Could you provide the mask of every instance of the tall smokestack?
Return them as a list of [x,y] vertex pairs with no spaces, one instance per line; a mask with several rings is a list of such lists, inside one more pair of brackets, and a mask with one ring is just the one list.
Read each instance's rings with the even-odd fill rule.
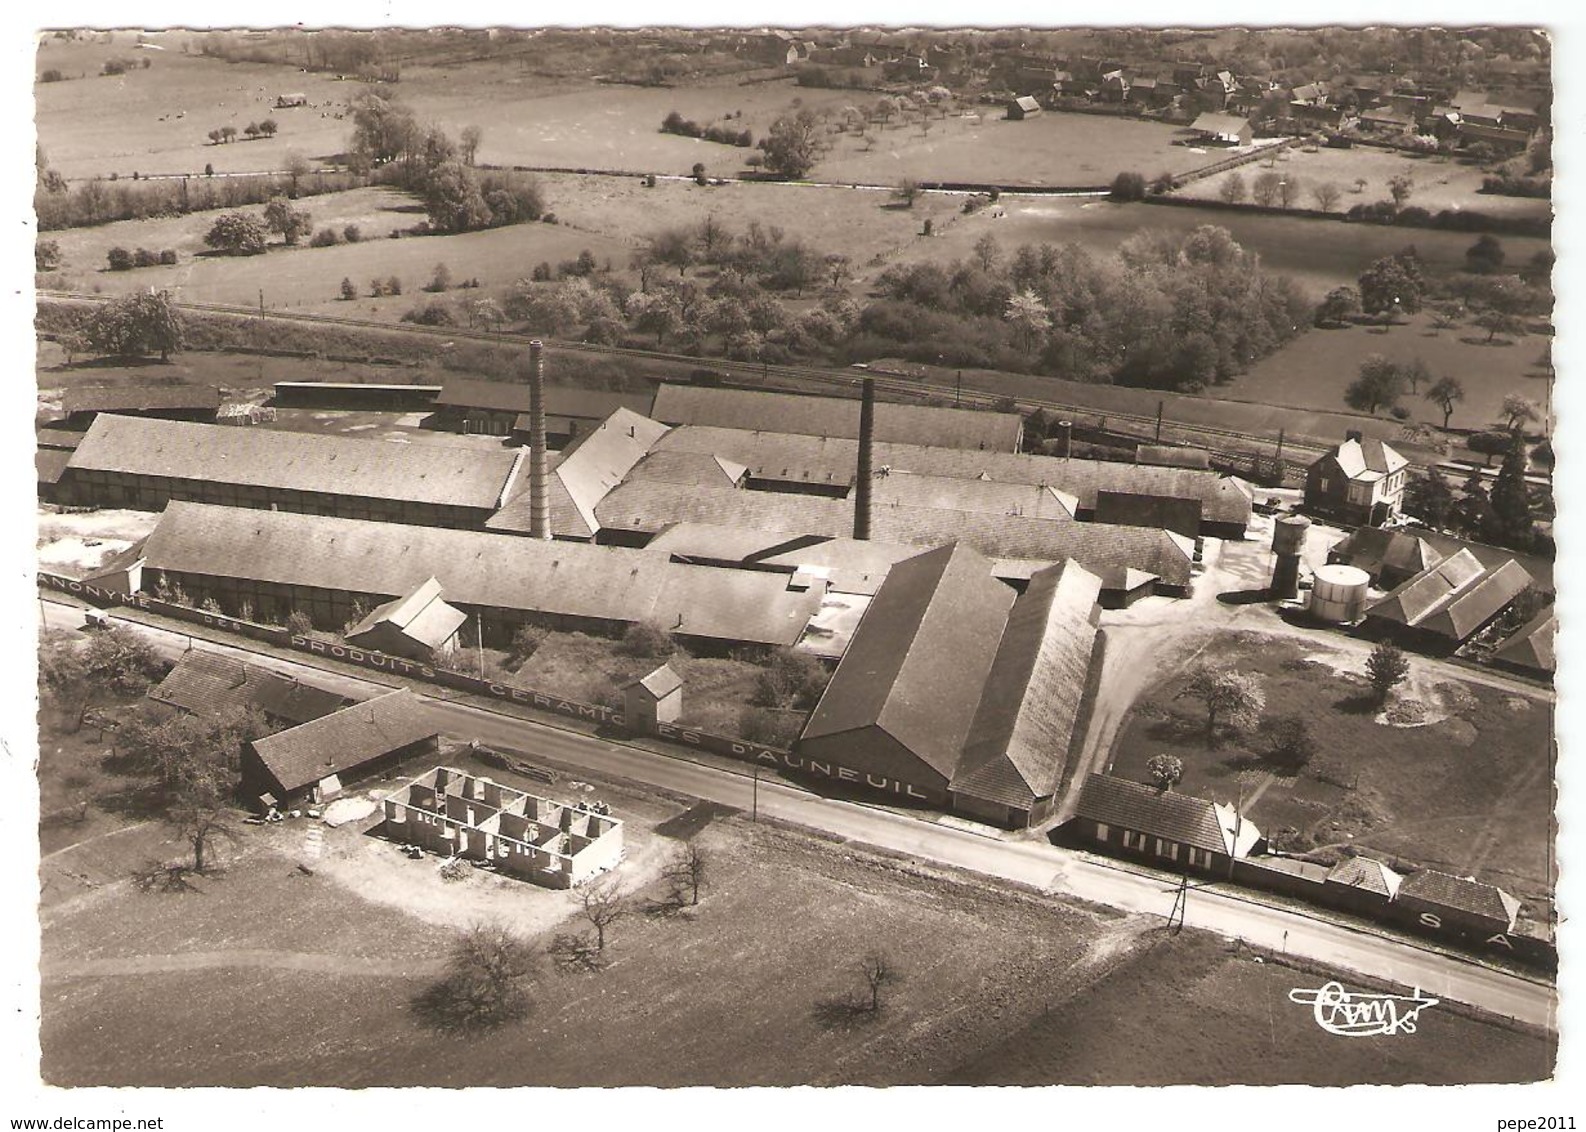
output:
[[529,343],[530,359],[530,537],[545,540],[551,539],[547,483],[546,431],[544,401],[544,368],[542,343],[537,338]]
[[856,474],[857,478],[853,537],[857,540],[870,540],[872,493],[873,488],[872,455],[874,424],[874,383],[872,378],[866,376],[862,382],[862,393]]

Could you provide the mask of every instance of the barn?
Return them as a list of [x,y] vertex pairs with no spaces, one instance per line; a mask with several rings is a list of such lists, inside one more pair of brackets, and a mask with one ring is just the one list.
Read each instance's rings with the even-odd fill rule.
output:
[[221,404],[220,392],[216,386],[184,383],[105,385],[67,388],[62,397],[62,408],[68,429],[86,430],[101,413],[213,424]]
[[1025,94],[1008,102],[1006,108],[1006,120],[1017,121],[1024,120],[1038,116],[1043,112],[1037,98]]

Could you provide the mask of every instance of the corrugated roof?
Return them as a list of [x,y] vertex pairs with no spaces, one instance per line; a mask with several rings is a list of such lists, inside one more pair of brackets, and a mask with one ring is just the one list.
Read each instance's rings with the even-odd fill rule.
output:
[[492,533],[175,502],[169,504],[144,548],[148,568],[222,577],[245,578],[366,595],[383,601],[406,594],[432,575],[439,579],[451,604],[473,608],[516,610],[622,622],[657,621],[681,635],[767,644],[793,644],[821,603],[819,592],[789,592],[780,575],[680,565],[651,552],[565,541],[542,541]]
[[1330,549],[1328,557],[1365,570],[1375,577],[1385,568],[1408,574],[1419,574],[1442,560],[1443,555],[1430,544],[1406,531],[1371,527],[1361,527]]
[[[622,407],[614,412],[596,428],[577,439],[574,446],[562,453],[551,472],[548,490],[554,536],[591,538],[600,528],[595,509],[667,430],[665,426]],[[526,533],[531,529],[528,467],[519,474],[513,494],[505,506],[486,522],[487,529]]]
[[229,709],[257,706],[270,716],[300,724],[334,712],[348,702],[346,696],[297,681],[264,668],[216,653],[194,650],[185,654],[163,681],[148,693],[153,700],[199,715],[216,716]]
[[[906,506],[879,501],[873,506],[871,532],[878,542],[934,547],[957,539],[991,558],[1052,562],[1071,557],[1104,580],[1108,587],[1123,586],[1128,569],[1147,572],[1178,588],[1190,585],[1193,548],[1164,530],[1047,518]],[[853,502],[810,494],[753,491],[674,484],[661,481],[629,481],[610,493],[596,510],[603,528],[655,533],[679,523],[698,523],[847,538],[853,530]],[[1063,505],[1053,498],[1049,508],[1061,514]]]
[[517,454],[435,444],[400,444],[386,441],[129,417],[106,414],[97,417],[70,461],[70,468],[267,487],[275,489],[495,510],[511,482],[519,458]]
[[[745,430],[857,439],[861,406],[858,399],[706,386],[662,384],[656,393],[653,416],[670,425],[698,425]],[[1017,453],[1022,427],[1020,414],[883,402],[875,405],[875,437],[876,441]]]
[[1423,870],[1407,877],[1400,883],[1396,899],[1406,903],[1453,909],[1512,926],[1520,908],[1520,902],[1508,893],[1492,885],[1431,870]]
[[1208,800],[1102,774],[1089,774],[1084,782],[1074,816],[1217,853],[1229,854],[1233,832],[1225,830],[1214,803]]
[[[654,397],[647,393],[627,393],[547,384],[544,388],[544,404],[546,415],[573,420],[604,420],[619,409],[627,409],[638,414],[648,414]],[[530,409],[530,386],[524,383],[461,378],[451,378],[444,382],[435,402],[438,408],[458,408],[527,414]]]
[[424,701],[407,689],[400,689],[254,742],[251,747],[285,790],[292,791],[317,783],[325,777],[350,770],[403,747],[440,734]]
[[1439,634],[1455,641],[1463,641],[1503,609],[1534,580],[1516,561],[1508,560],[1491,569],[1484,569],[1475,555],[1465,548],[1402,584],[1365,611],[1370,616]]
[[210,410],[219,408],[221,401],[219,389],[213,385],[181,384],[120,384],[105,386],[78,386],[66,389],[62,397],[62,411],[67,414],[82,412],[127,410]]
[[837,669],[803,731],[800,743],[878,726],[947,779],[954,772],[1014,597],[1012,590],[990,576],[990,562],[970,548],[953,543],[896,564],[868,607]]
[[1339,862],[1328,871],[1325,878],[1326,882],[1358,888],[1373,892],[1391,899],[1396,895],[1403,878],[1381,862],[1365,857],[1352,857]]
[[1096,631],[1091,619],[1101,587],[1100,579],[1070,562],[1037,572],[1012,607],[956,772],[949,786],[952,791],[1023,808],[1055,792],[1064,773],[1079,707],[1087,682]]
[[70,460],[72,453],[66,450],[49,448],[38,448],[35,453],[35,463],[37,482],[42,485],[54,485],[58,483]]
[[1555,671],[1555,639],[1557,620],[1554,610],[1550,607],[1538,614],[1525,625],[1504,640],[1494,654],[1495,659],[1549,674]]
[[[1201,500],[1205,522],[1249,524],[1252,500],[1230,478],[1202,470],[985,451],[972,451],[878,442],[873,447],[873,467],[895,473],[905,471],[921,475],[1042,486],[1076,497],[1081,508],[1093,509],[1098,490]],[[857,442],[843,438],[803,436],[695,426],[676,427],[656,444],[657,451],[711,452],[747,466],[753,478],[841,484],[852,483],[857,468]]]

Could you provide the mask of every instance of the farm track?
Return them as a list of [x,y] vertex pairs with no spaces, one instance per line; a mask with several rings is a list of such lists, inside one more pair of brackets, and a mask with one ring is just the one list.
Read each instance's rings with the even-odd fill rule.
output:
[[[860,381],[853,371],[808,366],[743,363],[724,359],[548,339],[556,348],[588,354],[665,362],[715,370],[750,384],[764,384],[772,378],[791,383],[853,389]],[[360,329],[390,333],[416,334],[433,338],[501,344],[502,334],[458,328],[416,326],[328,315],[258,310],[247,306],[185,302],[174,305],[197,312]],[[877,391],[916,399],[949,398],[969,407],[990,408],[1005,400],[1002,395],[971,388],[958,389],[954,385],[891,377],[875,370],[864,374],[874,379]],[[1274,442],[1274,437],[1212,426],[1179,422],[1165,416],[1161,423],[1177,436],[1214,450],[1229,449],[1267,454]],[[1157,417],[1038,398],[1019,397],[1014,400],[1022,409],[1100,417],[1112,426],[1126,425],[1143,440],[1155,437]],[[1324,446],[1284,441],[1284,453],[1309,464],[1327,450]],[[106,302],[109,297],[68,292],[38,291],[40,297],[79,302]]]

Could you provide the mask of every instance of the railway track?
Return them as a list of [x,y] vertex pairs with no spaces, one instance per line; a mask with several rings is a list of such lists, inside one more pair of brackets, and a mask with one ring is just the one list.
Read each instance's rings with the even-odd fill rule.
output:
[[[811,385],[853,390],[864,376],[874,379],[877,391],[913,399],[948,398],[968,407],[991,408],[1011,398],[986,390],[894,375],[875,370],[835,369],[811,366],[746,362],[546,338],[548,344],[565,351],[709,369],[748,384],[770,385],[774,379],[800,389]],[[463,340],[497,344],[522,337],[521,332],[502,333],[453,327],[432,327],[322,314],[261,309],[239,305],[181,302],[176,307],[197,312],[374,331],[416,334],[445,342]],[[1163,440],[1205,448],[1218,453],[1244,456],[1276,454],[1277,437],[1175,420],[1165,414],[1161,421]],[[1020,396],[1011,399],[1022,411],[1040,409],[1144,440],[1155,440],[1158,422],[1157,416],[1102,409],[1060,400]],[[1326,446],[1284,439],[1281,454],[1296,461],[1311,462],[1326,451]],[[39,296],[70,302],[94,303],[108,301],[110,297],[58,291],[39,291]],[[1413,465],[1424,469],[1433,463],[1421,461]]]

